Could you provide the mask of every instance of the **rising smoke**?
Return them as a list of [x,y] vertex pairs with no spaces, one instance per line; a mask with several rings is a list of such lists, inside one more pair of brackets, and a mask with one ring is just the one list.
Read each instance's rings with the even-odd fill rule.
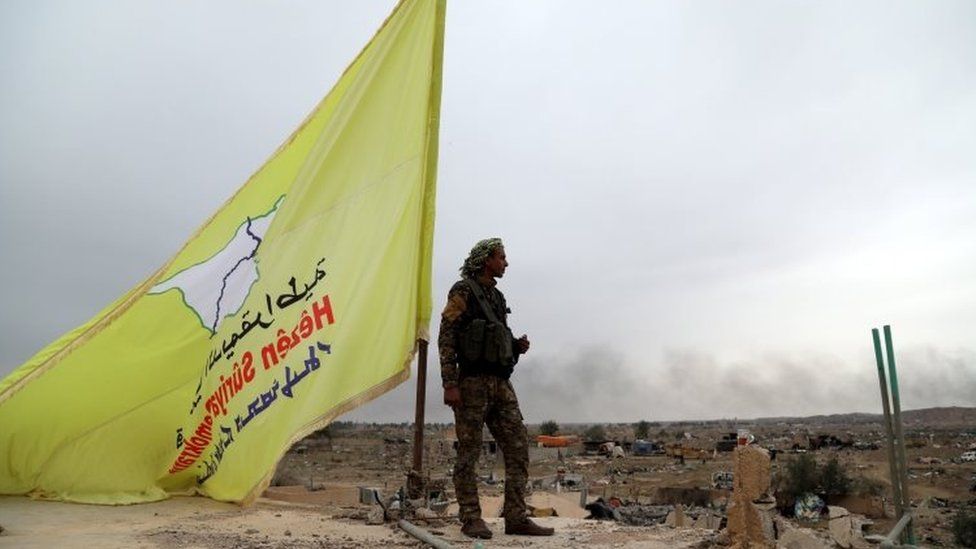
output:
[[[661,355],[632,360],[608,346],[588,346],[566,354],[529,356],[519,363],[513,379],[526,421],[537,422],[552,418],[558,422],[629,422],[642,419],[657,420],[744,418],[830,414],[856,412],[881,413],[879,385],[873,353],[850,361],[825,353],[779,355],[765,354],[738,360],[724,360],[713,354],[693,349],[668,349]],[[926,346],[900,350],[897,358],[903,410],[940,406],[976,406],[976,352],[970,349],[944,350]],[[416,387],[414,378],[397,389],[344,418],[368,421],[412,421]],[[450,410],[443,406],[436,362],[432,360],[427,392],[426,421],[452,422]]]

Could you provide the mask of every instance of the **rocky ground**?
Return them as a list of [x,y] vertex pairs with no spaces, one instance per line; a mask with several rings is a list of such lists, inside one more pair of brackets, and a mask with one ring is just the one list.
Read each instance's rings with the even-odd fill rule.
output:
[[[201,498],[177,498],[146,505],[107,507],[35,501],[21,497],[0,497],[0,547],[262,547],[420,547],[424,545],[396,527],[396,512],[383,513],[379,506],[361,503],[361,487],[375,489],[386,506],[404,481],[411,462],[410,425],[338,425],[295,446],[280,463],[273,485],[255,505],[245,508]],[[713,474],[733,470],[732,453],[714,452],[715,441],[742,424],[711,422],[654,424],[649,439],[705,451],[693,460],[661,455],[614,458],[584,454],[581,444],[567,449],[532,448],[532,493],[529,500],[541,517],[536,520],[558,529],[553,539],[529,539],[504,535],[499,513],[504,486],[501,456],[487,448],[481,464],[483,511],[496,536],[483,547],[712,547],[730,543],[724,531],[731,492],[713,485]],[[879,424],[870,418],[854,418],[847,422],[784,420],[749,424],[760,446],[780,449],[770,468],[774,478],[805,450],[821,463],[835,456],[856,482],[857,497],[832,502],[834,515],[841,506],[849,510],[862,535],[885,535],[894,524],[885,448],[856,450],[852,447],[792,448],[793,443],[811,434],[830,434],[849,441],[884,443]],[[919,540],[924,546],[953,546],[950,522],[962,508],[976,512],[976,464],[957,459],[976,442],[973,426],[934,422],[910,425],[908,457],[912,500]],[[449,478],[453,457],[453,430],[442,424],[427,427],[424,474],[447,504],[439,513],[426,511],[413,522],[457,547],[472,547],[474,542],[461,536]],[[794,529],[825,547],[833,546],[830,535],[832,521],[825,515],[821,520],[803,522],[777,517],[779,530]],[[599,499],[619,505],[614,521],[587,520],[579,502]],[[607,425],[608,438],[633,440],[632,425]]]
[[[0,537],[0,547],[35,548],[218,548],[334,548],[361,549],[381,547],[424,547],[422,543],[391,524],[369,526],[362,520],[344,517],[350,510],[329,506],[289,503],[263,499],[247,509],[202,498],[175,498],[157,503],[119,507],[106,507],[36,501],[18,497],[0,497],[1,516],[9,527]],[[677,530],[663,526],[644,528],[570,518],[552,517],[537,520],[556,528],[557,534],[551,538],[531,539],[505,535],[501,519],[488,519],[496,538],[483,543],[485,547],[547,547],[638,548],[692,547],[708,537],[707,532],[690,529]],[[472,547],[473,541],[463,537],[455,524],[445,523],[437,527],[425,526],[428,530],[458,547]]]

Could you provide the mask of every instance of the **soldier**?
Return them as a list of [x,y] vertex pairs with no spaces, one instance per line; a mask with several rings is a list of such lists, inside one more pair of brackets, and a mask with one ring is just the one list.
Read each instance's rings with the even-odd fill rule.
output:
[[438,341],[445,403],[453,409],[458,440],[458,457],[453,478],[458,501],[462,532],[469,537],[489,539],[493,534],[482,519],[477,490],[476,467],[482,447],[482,430],[486,424],[503,451],[506,475],[503,513],[506,534],[541,536],[553,535],[553,529],[539,526],[528,518],[524,498],[528,475],[528,438],[513,386],[509,380],[519,356],[528,351],[530,344],[526,334],[515,340],[507,324],[508,309],[503,295],[496,287],[496,279],[502,277],[508,264],[501,239],[489,238],[477,243],[460,269],[462,277],[451,289],[442,316]]

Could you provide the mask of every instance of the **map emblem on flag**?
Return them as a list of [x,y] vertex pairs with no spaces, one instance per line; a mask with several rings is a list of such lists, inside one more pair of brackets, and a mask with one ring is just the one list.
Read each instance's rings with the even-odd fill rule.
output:
[[219,251],[207,260],[184,270],[151,288],[148,294],[160,294],[173,289],[180,291],[186,305],[195,312],[203,325],[212,333],[216,332],[223,319],[239,311],[254,284],[259,278],[256,255],[266,233],[283,199],[282,197],[266,215],[245,219],[230,241]]

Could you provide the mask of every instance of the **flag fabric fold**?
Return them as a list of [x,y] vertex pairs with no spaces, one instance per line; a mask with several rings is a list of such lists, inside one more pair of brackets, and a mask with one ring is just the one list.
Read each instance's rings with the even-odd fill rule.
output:
[[431,307],[430,282],[445,0],[403,0],[318,106],[272,157],[206,222],[169,263],[83,325],[50,344],[0,382],[0,493],[91,503],[120,504],[159,500],[174,494],[199,494],[226,501],[251,502],[268,485],[276,464],[290,445],[342,414],[407,380],[418,337],[426,339]]

